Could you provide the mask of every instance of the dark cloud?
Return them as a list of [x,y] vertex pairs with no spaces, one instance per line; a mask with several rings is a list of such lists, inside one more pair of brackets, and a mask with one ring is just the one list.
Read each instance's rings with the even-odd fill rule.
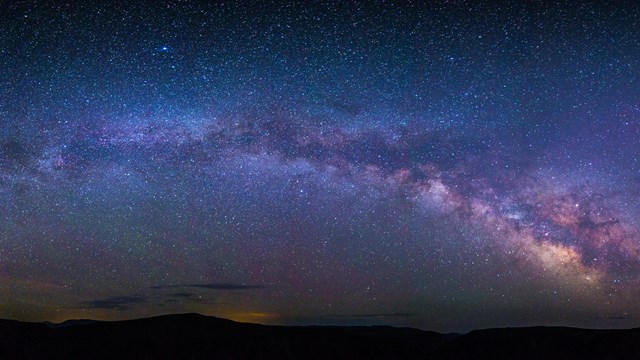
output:
[[148,298],[143,296],[133,295],[135,296],[129,296],[111,297],[109,298],[85,301],[80,304],[84,307],[87,307],[99,309],[111,309],[120,311],[124,311],[129,309],[133,306],[145,304],[148,302]]
[[382,313],[360,314],[335,314],[325,315],[325,317],[330,318],[379,318],[386,317],[412,317],[416,315],[412,313],[407,313],[395,312],[393,313]]
[[[163,306],[166,304],[175,304],[187,302],[200,303],[207,303],[211,300],[196,293],[184,292],[177,292],[160,296],[146,296],[137,294],[128,296],[122,296],[91,300],[80,303],[81,307],[85,308],[106,309],[122,311],[130,310],[136,306],[148,306],[152,305]],[[184,285],[184,287],[202,287],[236,290],[241,289],[241,285],[231,284],[205,284],[202,286],[188,285]],[[154,286],[153,289],[183,287],[180,285],[170,285],[168,286]],[[246,287],[251,289],[251,286]]]
[[258,285],[250,285],[230,283],[211,283],[209,284],[186,284],[164,285],[158,285],[150,287],[153,289],[178,288],[197,288],[217,290],[242,290],[261,289],[265,287]]
[[165,300],[166,303],[173,303],[185,301],[195,302],[202,303],[210,301],[206,298],[200,295],[194,293],[182,292],[177,292],[179,293],[168,294],[169,299]]
[[192,293],[181,292],[179,293],[168,294],[169,297],[178,298],[190,298],[196,296],[196,294]]

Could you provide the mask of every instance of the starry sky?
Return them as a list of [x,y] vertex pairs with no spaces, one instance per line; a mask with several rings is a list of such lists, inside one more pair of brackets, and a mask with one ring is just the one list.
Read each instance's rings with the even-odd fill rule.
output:
[[611,328],[640,326],[640,38],[640,5],[619,2],[483,1],[77,1],[0,0],[0,317],[31,321],[60,321],[71,318],[124,319],[170,313],[192,312],[267,324],[401,325],[440,331],[465,331],[485,327],[555,325]]

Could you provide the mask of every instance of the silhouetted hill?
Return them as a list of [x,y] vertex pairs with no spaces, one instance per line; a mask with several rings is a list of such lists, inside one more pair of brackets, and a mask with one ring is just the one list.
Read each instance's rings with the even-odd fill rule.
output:
[[195,314],[183,314],[114,322],[102,322],[87,320],[69,321],[61,324],[39,323],[26,323],[9,320],[0,320],[0,357],[6,359],[218,359],[501,359],[640,359],[640,329],[622,330],[593,330],[557,327],[512,328],[479,330],[463,335],[451,334],[447,335],[414,329],[382,326],[360,327],[300,327],[270,326],[243,323]]

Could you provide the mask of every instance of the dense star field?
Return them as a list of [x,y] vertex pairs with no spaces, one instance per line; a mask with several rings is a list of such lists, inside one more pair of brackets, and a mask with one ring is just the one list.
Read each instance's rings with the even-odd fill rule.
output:
[[69,2],[0,0],[0,318],[59,321],[70,318],[121,319],[180,312],[198,312],[237,320],[277,324],[392,324],[447,332],[500,326],[561,325],[596,327],[640,327],[640,76],[640,6],[619,3],[434,1],[319,1],[309,2],[87,1]]

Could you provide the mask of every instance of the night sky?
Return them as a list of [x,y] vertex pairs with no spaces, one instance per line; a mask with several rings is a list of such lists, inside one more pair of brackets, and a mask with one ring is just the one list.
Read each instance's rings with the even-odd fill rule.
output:
[[640,6],[621,2],[479,1],[316,1],[294,3],[262,1],[0,1],[0,318],[59,321],[71,318],[124,319],[170,313],[195,312],[238,320],[272,324],[390,324],[444,331],[506,326],[559,325],[608,328],[640,326]]

